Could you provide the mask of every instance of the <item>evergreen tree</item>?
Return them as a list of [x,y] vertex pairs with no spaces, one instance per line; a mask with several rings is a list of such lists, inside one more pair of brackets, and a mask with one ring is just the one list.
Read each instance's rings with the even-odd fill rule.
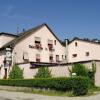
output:
[[14,65],[11,71],[10,70],[9,79],[23,79],[23,70],[20,69],[18,65]]
[[50,72],[48,67],[40,67],[38,70],[38,71],[35,76],[35,78],[51,78],[52,77],[51,72],[51,70]]

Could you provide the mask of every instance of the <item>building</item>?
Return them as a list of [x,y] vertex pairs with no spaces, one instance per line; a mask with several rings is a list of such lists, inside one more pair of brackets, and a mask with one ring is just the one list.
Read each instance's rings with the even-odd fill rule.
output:
[[6,33],[1,33],[0,36],[0,78],[7,78],[11,69],[12,69],[12,65],[17,64],[18,64],[21,69],[23,69],[24,74],[24,78],[33,78],[36,73],[38,69],[38,67],[44,66],[48,66],[51,71],[53,76],[55,77],[64,76],[69,76],[68,66],[69,67],[71,67],[73,63],[78,62],[80,62],[84,64],[88,67],[91,66],[92,61],[96,61],[97,66],[96,79],[96,85],[100,85],[99,77],[100,77],[99,70],[100,72],[99,64],[100,66],[100,56],[99,52],[100,50],[100,45],[98,42],[94,42],[88,41],[82,39],[76,38],[71,41],[69,41],[66,39],[64,43],[60,41],[57,37],[49,27],[46,23],[43,24],[36,27],[23,32],[18,35],[14,35]]
[[[7,43],[1,46],[1,51],[6,52],[6,48],[10,48],[12,56],[11,55],[12,60],[12,64],[17,64],[21,66],[26,72],[25,76],[26,78],[30,78],[34,75],[29,75],[30,72],[29,72],[32,68],[41,66],[45,66],[56,65],[60,63],[66,62],[66,52],[65,47],[60,40],[59,40],[48,26],[47,24],[43,24],[36,27],[24,32],[20,34],[15,38],[9,42],[8,40]],[[7,72],[10,70],[9,67],[4,68],[7,70],[2,78],[5,77],[7,77]],[[5,54],[2,62],[5,62]],[[11,61],[10,63],[8,62],[11,66]],[[1,64],[5,65],[3,63]],[[31,66],[31,69],[30,68]]]
[[100,60],[100,52],[99,54],[100,50],[100,43],[96,42],[88,41],[82,39],[76,38],[71,41],[70,42],[68,46],[68,53],[69,51],[68,56],[68,62],[79,62],[83,61],[96,60]]

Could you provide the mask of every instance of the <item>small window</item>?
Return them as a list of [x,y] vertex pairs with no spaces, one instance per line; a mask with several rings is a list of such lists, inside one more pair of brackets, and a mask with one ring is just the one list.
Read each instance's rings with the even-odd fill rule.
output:
[[56,55],[56,62],[59,62],[59,55]]
[[40,58],[40,54],[36,54],[36,62],[40,62],[41,61]]
[[74,54],[71,56],[76,57],[77,57],[77,54]]
[[23,58],[24,60],[28,60],[29,59],[28,54],[28,52],[23,52]]
[[75,46],[77,47],[77,42],[75,42]]
[[86,52],[86,56],[89,56],[89,52]]
[[66,54],[65,56],[65,61],[66,59]]
[[62,58],[63,60],[63,56],[62,54]]
[[49,61],[52,62],[53,62],[53,55],[51,53],[49,56]]
[[56,45],[56,40],[54,40],[54,44]]

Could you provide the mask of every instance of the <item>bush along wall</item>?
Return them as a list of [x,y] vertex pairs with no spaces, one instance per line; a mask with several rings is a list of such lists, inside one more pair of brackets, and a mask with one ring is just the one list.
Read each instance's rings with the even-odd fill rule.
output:
[[12,79],[4,80],[0,80],[0,85],[13,86],[20,86],[25,87],[38,88],[42,89],[42,88],[54,90],[66,92],[64,91],[71,91],[76,95],[84,95],[88,92],[89,80],[87,78],[83,77],[72,77],[66,78],[62,77],[64,78],[40,78],[36,79],[38,78],[34,79]]

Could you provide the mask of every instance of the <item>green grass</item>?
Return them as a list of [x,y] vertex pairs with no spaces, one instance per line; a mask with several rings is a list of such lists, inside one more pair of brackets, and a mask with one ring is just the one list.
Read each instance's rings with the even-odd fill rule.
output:
[[34,94],[38,94],[51,96],[66,96],[73,97],[74,96],[72,92],[64,92],[58,91],[48,90],[50,91],[46,90],[36,90],[36,89],[31,92]]
[[91,87],[88,91],[88,95],[94,95],[100,93],[100,87],[98,87],[94,86],[96,87]]

